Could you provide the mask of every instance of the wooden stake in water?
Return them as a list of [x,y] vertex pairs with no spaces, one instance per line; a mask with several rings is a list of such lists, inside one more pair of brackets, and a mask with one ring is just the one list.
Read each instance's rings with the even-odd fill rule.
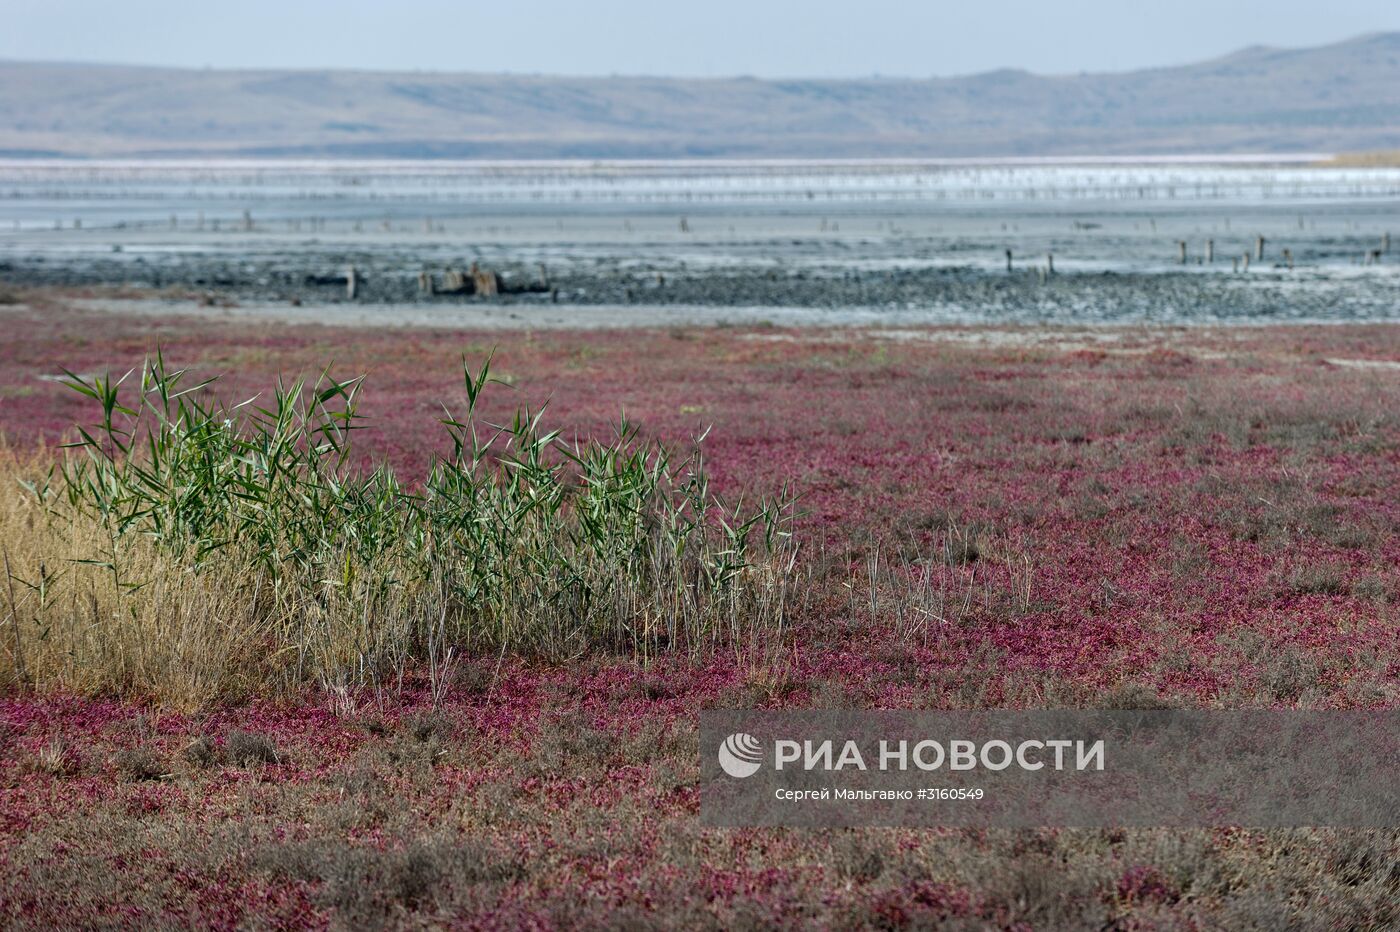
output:
[[346,274],[347,292],[347,299],[354,300],[357,295],[358,281],[357,268],[352,265],[348,267]]
[[1255,257],[1257,261],[1263,261],[1265,252],[1266,239],[1263,235],[1259,235],[1256,240],[1256,252]]
[[1053,253],[1049,253],[1047,256],[1047,275],[1055,275],[1054,258]]
[[1006,268],[1007,272],[1010,273],[1013,271],[1013,255],[1012,250],[1008,248],[1005,250]]
[[1247,273],[1250,267],[1251,257],[1250,253],[1247,252],[1243,254],[1242,260],[1243,266],[1243,271]]
[[1294,268],[1294,264],[1291,249],[1285,248],[1283,251],[1283,255],[1285,263],[1288,269],[1292,270]]
[[1206,258],[1205,260],[1207,264],[1213,264],[1214,258],[1214,251],[1215,245],[1213,239],[1208,239],[1206,242],[1205,254]]
[[1187,243],[1183,240],[1177,242],[1179,254],[1179,264],[1185,265],[1187,261]]

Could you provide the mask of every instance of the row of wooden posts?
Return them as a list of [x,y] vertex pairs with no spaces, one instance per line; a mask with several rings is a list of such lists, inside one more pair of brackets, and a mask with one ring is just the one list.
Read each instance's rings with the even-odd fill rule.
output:
[[[1247,251],[1239,256],[1231,257],[1234,271],[1249,270],[1251,261],[1264,261],[1268,239],[1260,234],[1256,239],[1254,252]],[[1390,252],[1391,245],[1389,232],[1381,236],[1380,247],[1367,250],[1363,255],[1362,263],[1366,265],[1379,264],[1383,256]],[[1054,253],[1047,253],[1045,265],[1038,268],[1042,279],[1055,274]],[[1182,265],[1187,264],[1189,257],[1187,240],[1177,240],[1178,262]],[[1204,264],[1215,263],[1215,239],[1207,239],[1205,243]],[[1290,247],[1281,250],[1282,260],[1290,270],[1294,268],[1294,257]],[[1014,253],[1009,247],[1005,252],[1006,269],[1009,274],[1014,271]]]
[[[1390,252],[1390,235],[1388,232],[1381,235],[1379,248],[1368,249],[1363,255],[1362,262],[1367,265],[1380,263],[1382,257]],[[1268,239],[1264,235],[1257,235],[1252,257],[1254,261],[1264,261]],[[1240,256],[1232,258],[1234,268],[1237,272],[1242,268],[1248,272],[1251,260],[1251,253],[1247,251]],[[1204,264],[1213,264],[1215,260],[1215,239],[1207,239],[1205,243]],[[1177,241],[1179,264],[1185,265],[1188,261],[1188,244],[1184,239]],[[1294,268],[1294,259],[1291,249],[1285,247],[1281,252],[1282,260],[1289,269]]]

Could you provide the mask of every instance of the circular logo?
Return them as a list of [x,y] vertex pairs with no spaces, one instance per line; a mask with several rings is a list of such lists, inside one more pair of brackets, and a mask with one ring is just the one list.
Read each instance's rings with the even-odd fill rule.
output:
[[731,735],[721,744],[718,754],[719,763],[724,772],[733,778],[743,778],[751,776],[761,768],[762,750],[761,741],[746,733],[736,733]]

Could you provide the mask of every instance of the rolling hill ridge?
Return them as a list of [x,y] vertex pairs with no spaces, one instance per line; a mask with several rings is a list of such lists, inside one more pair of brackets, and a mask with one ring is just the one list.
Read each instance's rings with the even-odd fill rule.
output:
[[1392,32],[1309,49],[1252,48],[1198,64],[1121,73],[1047,76],[1009,69],[958,78],[829,80],[683,79],[656,77],[570,77],[419,72],[187,70],[119,65],[0,62],[0,156],[288,156],[512,158],[1005,156],[1336,151],[1400,147],[1400,35]]

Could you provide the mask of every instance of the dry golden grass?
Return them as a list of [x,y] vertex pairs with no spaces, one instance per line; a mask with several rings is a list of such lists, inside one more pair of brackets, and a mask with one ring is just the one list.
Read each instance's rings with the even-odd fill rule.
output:
[[138,589],[118,588],[109,568],[85,561],[112,548],[98,521],[84,515],[53,515],[19,481],[43,476],[40,459],[21,460],[11,453],[0,452],[0,529],[7,580],[0,594],[4,664],[0,668],[0,681],[44,691],[66,691],[88,696],[107,694],[156,695],[177,706],[193,706],[215,696],[237,697],[263,685],[288,663],[273,648],[270,626],[246,594],[245,579],[237,578],[232,566],[193,572],[135,535],[119,543],[123,576],[143,583]]
[[1322,164],[1329,167],[1360,168],[1371,168],[1400,167],[1400,150],[1380,150],[1364,152],[1346,153],[1335,156]]

